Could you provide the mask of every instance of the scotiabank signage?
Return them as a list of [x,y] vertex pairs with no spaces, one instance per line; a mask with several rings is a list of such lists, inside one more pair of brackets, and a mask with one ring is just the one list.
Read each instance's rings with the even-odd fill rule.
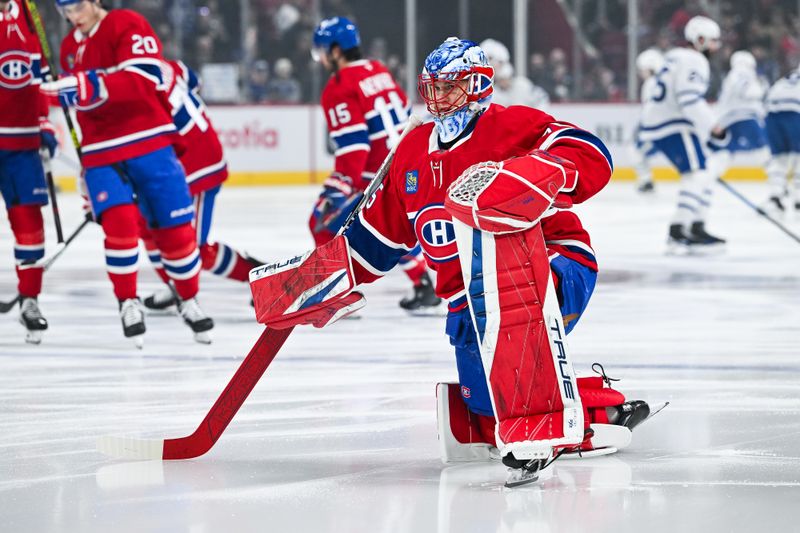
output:
[[280,133],[278,129],[257,119],[238,125],[233,125],[230,127],[222,127],[218,129],[218,134],[223,145],[227,149],[277,149],[279,146],[279,141]]

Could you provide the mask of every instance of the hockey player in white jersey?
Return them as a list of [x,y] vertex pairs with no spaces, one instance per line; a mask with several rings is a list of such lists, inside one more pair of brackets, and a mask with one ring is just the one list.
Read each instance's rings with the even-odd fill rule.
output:
[[781,213],[786,210],[786,204],[791,205],[791,196],[788,186],[789,177],[794,173],[794,203],[795,209],[800,210],[800,182],[796,173],[798,158],[800,154],[800,67],[774,83],[768,92],[766,102],[766,131],[772,157],[766,168],[771,191],[767,206],[773,211]]
[[548,93],[543,89],[524,76],[515,76],[513,67],[510,61],[510,55],[506,46],[495,39],[486,39],[478,45],[483,49],[487,59],[494,69],[495,73],[494,84],[493,102],[507,107],[511,105],[526,105],[547,112],[550,105],[550,99]]
[[[709,86],[710,70],[708,56],[720,47],[720,29],[717,23],[705,16],[694,16],[686,25],[684,33],[689,46],[671,49],[665,56],[665,66],[657,76],[655,93],[644,105],[639,138],[644,142],[652,142],[654,147],[665,155],[681,174],[681,184],[676,210],[669,229],[668,243],[673,251],[693,251],[704,250],[724,244],[724,240],[709,234],[705,228],[705,221],[711,198],[713,177],[707,170],[704,146],[712,134],[715,117],[705,98]],[[715,131],[714,135],[721,135],[721,131]]]
[[[652,48],[646,50],[639,54],[636,60],[636,65],[639,76],[642,80],[642,85],[640,91],[640,102],[644,103],[650,100],[657,93],[658,88],[656,76],[664,66],[664,56],[659,50]],[[637,190],[642,193],[651,193],[655,190],[653,182],[651,160],[658,152],[651,142],[645,142],[640,139],[639,131],[641,127],[641,118],[635,131],[634,166],[637,182]]]
[[716,109],[718,117],[715,130],[725,132],[723,137],[712,136],[708,144],[709,153],[708,160],[708,168],[713,177],[721,176],[730,164],[732,153],[755,153],[760,150],[764,156],[767,142],[764,124],[765,113],[763,100],[767,88],[756,72],[756,58],[745,49],[732,53],[730,60],[731,69],[723,81]]

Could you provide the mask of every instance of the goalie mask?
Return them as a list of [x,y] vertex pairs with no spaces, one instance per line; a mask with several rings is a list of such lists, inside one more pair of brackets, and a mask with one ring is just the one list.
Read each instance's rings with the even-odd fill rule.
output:
[[454,37],[449,37],[426,58],[423,70],[418,81],[418,90],[429,111],[433,116],[441,142],[449,142],[457,138],[465,129],[472,119],[489,107],[493,88],[494,69],[489,64],[483,51],[475,42]]

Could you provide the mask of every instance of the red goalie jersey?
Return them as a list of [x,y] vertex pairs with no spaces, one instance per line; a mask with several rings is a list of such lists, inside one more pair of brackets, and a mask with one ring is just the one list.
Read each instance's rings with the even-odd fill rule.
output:
[[140,156],[172,144],[171,134],[176,131],[165,100],[172,80],[164,78],[169,69],[162,69],[161,43],[148,22],[139,14],[129,10],[117,9],[111,11],[86,37],[76,29],[64,38],[61,48],[61,67],[67,73],[94,70],[101,71],[107,93],[106,97],[86,108],[77,107],[77,115],[82,134],[83,162],[85,167],[102,166]]
[[364,189],[388,154],[390,147],[396,143],[410,115],[410,109],[406,95],[382,63],[371,60],[359,60],[350,63],[332,76],[323,90],[321,101],[331,138],[335,146],[335,172],[351,178],[356,189]]
[[437,294],[450,301],[451,311],[465,306],[464,287],[452,219],[443,206],[449,186],[470,166],[485,161],[502,161],[540,149],[572,162],[577,170],[577,182],[559,194],[555,205],[546,211],[540,220],[549,255],[561,254],[597,271],[597,265],[589,236],[578,217],[569,208],[572,204],[585,201],[604,187],[610,179],[612,168],[611,156],[604,144],[595,136],[570,124],[554,121],[553,117],[535,109],[519,106],[507,108],[493,104],[477,121],[475,128],[447,150],[440,149],[434,123],[424,124],[411,132],[398,148],[385,182],[348,230],[355,274],[358,283],[369,282],[388,272],[398,260],[419,242],[430,266],[437,271]]
[[25,150],[38,149],[40,145],[40,119],[47,117],[48,111],[46,100],[40,93],[39,86],[47,70],[42,63],[41,52],[36,35],[32,33],[27,24],[20,4],[15,1],[10,3],[7,11],[0,11],[0,111],[0,150]]

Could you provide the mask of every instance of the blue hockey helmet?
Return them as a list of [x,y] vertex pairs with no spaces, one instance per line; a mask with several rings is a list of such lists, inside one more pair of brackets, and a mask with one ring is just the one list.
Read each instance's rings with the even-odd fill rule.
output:
[[439,130],[439,135],[442,141],[449,142],[462,133],[472,119],[489,107],[493,90],[494,70],[488,61],[482,49],[474,41],[450,37],[428,55],[418,81],[418,89]]
[[320,52],[328,54],[333,45],[338,45],[343,52],[360,46],[361,42],[359,33],[355,23],[344,17],[334,17],[322,20],[314,31],[312,55],[315,60],[319,60]]

